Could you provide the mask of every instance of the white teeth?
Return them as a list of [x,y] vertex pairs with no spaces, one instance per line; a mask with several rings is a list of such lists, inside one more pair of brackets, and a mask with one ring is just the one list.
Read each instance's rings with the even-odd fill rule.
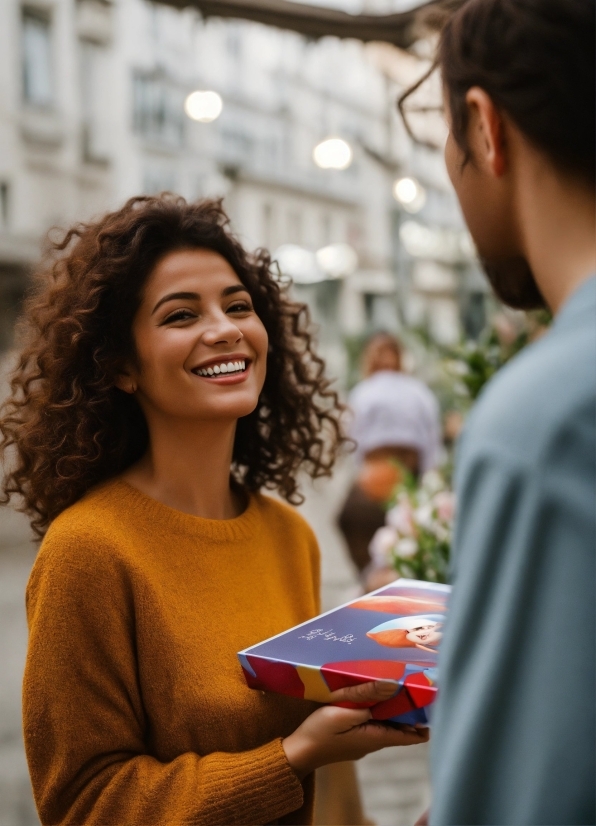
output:
[[244,371],[246,368],[246,360],[239,360],[239,361],[224,363],[217,365],[210,366],[206,368],[200,368],[196,370],[197,374],[204,377],[230,373]]

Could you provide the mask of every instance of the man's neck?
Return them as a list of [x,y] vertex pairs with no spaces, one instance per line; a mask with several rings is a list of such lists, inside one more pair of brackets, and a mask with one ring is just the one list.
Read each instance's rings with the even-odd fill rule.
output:
[[520,232],[525,254],[543,296],[553,312],[557,313],[574,291],[589,277],[596,272],[596,204],[594,194],[590,187],[558,172],[538,154],[533,154],[519,169],[517,196]]

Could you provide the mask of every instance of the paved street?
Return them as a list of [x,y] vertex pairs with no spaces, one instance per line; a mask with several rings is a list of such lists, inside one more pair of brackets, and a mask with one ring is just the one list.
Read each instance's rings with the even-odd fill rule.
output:
[[27,637],[24,604],[24,590],[30,568],[35,555],[35,547],[28,540],[28,526],[24,519],[3,508],[0,512],[0,728],[0,825],[5,826],[33,826],[38,823],[32,798],[22,742],[20,697],[21,683]]
[[[0,513],[0,826],[35,826],[38,822],[32,800],[22,744],[20,717],[20,685],[26,645],[26,626],[23,599],[25,585],[35,552],[34,546],[28,541],[27,523],[21,517],[3,508]],[[427,748],[423,746],[388,751],[369,756],[360,762],[358,767],[366,815],[379,826],[405,826],[413,822],[426,805],[428,796],[427,769]],[[323,557],[323,601],[326,610],[354,596],[357,590],[356,577],[344,553],[341,538],[334,527],[333,519],[349,480],[349,469],[344,465],[331,482],[322,482],[307,491],[307,502],[300,508],[318,535]]]

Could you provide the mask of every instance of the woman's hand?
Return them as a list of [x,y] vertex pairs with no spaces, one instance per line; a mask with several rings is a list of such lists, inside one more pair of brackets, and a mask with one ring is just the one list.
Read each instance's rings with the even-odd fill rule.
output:
[[[403,746],[427,742],[429,738],[429,729],[403,725],[398,728],[373,720],[370,709],[350,709],[327,705],[315,711],[288,737],[282,743],[289,764],[300,778],[322,766],[332,763],[359,759],[369,753],[391,746]],[[391,681],[379,680],[351,687],[340,689],[331,694],[330,702],[378,703],[388,699],[395,694],[398,684]]]

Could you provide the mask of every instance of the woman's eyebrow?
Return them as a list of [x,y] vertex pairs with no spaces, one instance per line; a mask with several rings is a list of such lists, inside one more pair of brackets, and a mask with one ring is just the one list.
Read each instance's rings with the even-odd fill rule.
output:
[[153,309],[151,315],[155,313],[160,306],[169,301],[177,299],[190,300],[200,300],[200,294],[193,292],[177,292],[175,293],[168,294],[159,300]]
[[243,291],[249,293],[248,289],[242,284],[236,284],[238,285],[233,285],[226,288],[221,292],[224,297],[237,292]]
[[[193,292],[176,292],[174,293],[168,294],[159,300],[153,309],[151,314],[154,314],[159,307],[165,303],[172,300],[200,300],[201,298],[200,294]],[[222,291],[222,296],[227,296],[241,291],[248,292],[247,288],[241,284],[229,286]]]

